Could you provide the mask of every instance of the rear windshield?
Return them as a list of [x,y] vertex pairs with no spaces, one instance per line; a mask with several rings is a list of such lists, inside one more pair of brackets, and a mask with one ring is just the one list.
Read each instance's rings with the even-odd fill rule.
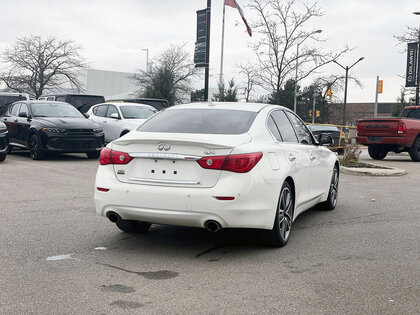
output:
[[81,112],[83,113],[87,112],[93,105],[106,102],[103,96],[95,96],[75,95],[71,95],[70,97],[69,95],[67,102],[71,104],[75,107]]
[[405,108],[401,114],[402,119],[403,118],[407,118],[420,119],[420,108]]
[[180,133],[211,134],[239,134],[246,133],[250,128],[258,112],[235,110],[211,109],[178,109],[160,112],[138,128],[137,131],[144,132],[157,132]]

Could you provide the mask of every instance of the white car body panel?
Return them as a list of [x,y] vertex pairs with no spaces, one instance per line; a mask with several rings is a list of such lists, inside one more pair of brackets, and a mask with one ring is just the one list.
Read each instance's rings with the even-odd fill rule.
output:
[[[108,145],[110,149],[127,153],[136,157],[126,165],[100,165],[96,177],[96,187],[106,187],[108,192],[95,190],[95,204],[97,213],[104,216],[111,212],[117,212],[124,220],[137,220],[153,223],[202,227],[207,220],[218,221],[222,227],[272,229],[281,188],[285,180],[292,181],[295,194],[295,206],[293,220],[302,212],[327,199],[333,168],[338,161],[337,156],[324,146],[274,141],[266,125],[267,117],[273,109],[285,109],[276,105],[218,103],[209,105],[205,103],[176,106],[166,110],[173,110],[185,108],[206,108],[237,109],[259,112],[248,133],[236,135],[158,133],[133,131]],[[244,173],[205,169],[194,160],[177,160],[181,156],[193,156],[197,158],[212,155],[230,155],[251,153],[262,152],[263,156],[251,171]],[[156,149],[161,144],[167,144],[171,147],[166,152]],[[234,200],[217,200],[218,196],[236,197]],[[166,158],[153,158],[153,153],[157,156]]]

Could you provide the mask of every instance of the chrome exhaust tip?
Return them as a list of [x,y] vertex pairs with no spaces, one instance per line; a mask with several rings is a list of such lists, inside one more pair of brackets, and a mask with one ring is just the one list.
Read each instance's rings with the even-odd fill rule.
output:
[[211,220],[209,220],[205,222],[204,226],[208,231],[212,232],[216,232],[222,229],[222,226],[217,221]]

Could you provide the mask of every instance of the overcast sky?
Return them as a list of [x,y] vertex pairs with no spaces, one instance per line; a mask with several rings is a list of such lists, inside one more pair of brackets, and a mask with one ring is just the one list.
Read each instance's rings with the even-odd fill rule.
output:
[[[187,43],[186,48],[193,53],[196,33],[196,11],[205,8],[207,0],[162,0],[158,1],[140,0],[66,0],[1,0],[0,51],[12,44],[16,38],[32,34],[44,37],[56,36],[62,39],[72,39],[82,47],[82,54],[94,69],[129,72],[146,66],[146,53],[140,49],[149,48],[150,58],[158,55],[171,44]],[[318,5],[325,12],[324,16],[313,20],[310,27],[323,30],[321,38],[327,40],[325,45],[331,49],[343,47],[346,43],[355,49],[338,61],[344,65],[350,65],[360,57],[364,56],[365,60],[356,65],[350,72],[361,80],[364,85],[363,89],[349,85],[348,102],[373,102],[375,94],[376,76],[384,80],[384,93],[379,97],[379,101],[394,102],[404,81],[398,75],[404,74],[406,57],[402,52],[404,47],[398,45],[393,36],[404,33],[406,25],[413,26],[420,26],[420,16],[413,15],[412,11],[420,11],[420,0],[415,0],[319,0]],[[226,7],[225,53],[224,71],[227,78],[234,77],[240,82],[236,64],[254,60],[254,54],[249,45],[253,39],[249,37],[236,9]],[[216,87],[220,64],[221,29],[223,0],[212,0],[211,41],[211,76],[210,87]],[[247,6],[249,0],[237,0],[242,7],[248,20],[252,21],[256,17]],[[334,64],[322,68],[322,74],[339,73],[343,70]],[[196,87],[201,89],[202,83],[197,81]]]

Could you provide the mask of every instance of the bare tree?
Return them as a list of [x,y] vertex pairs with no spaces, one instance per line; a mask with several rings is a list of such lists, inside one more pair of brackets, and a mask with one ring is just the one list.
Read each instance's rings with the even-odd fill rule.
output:
[[394,37],[398,42],[400,44],[414,42],[418,41],[420,36],[420,27],[414,27],[406,26],[406,30],[404,34],[402,35],[394,35]]
[[[299,65],[298,81],[302,80],[315,72],[322,66],[332,61],[337,59],[349,50],[348,46],[336,51],[324,51],[319,48],[310,48],[302,43],[309,38],[320,41],[315,35],[320,31],[308,31],[304,29],[304,25],[313,18],[322,16],[323,14],[316,4],[310,5],[303,5],[303,11],[299,12],[294,0],[251,0],[250,7],[256,11],[258,18],[253,24],[256,33],[260,33],[261,37],[259,41],[253,45],[255,51],[259,62],[258,79],[261,86],[268,91],[275,95],[279,93],[281,88],[286,81],[293,78],[295,74],[295,68],[297,61]],[[297,55],[296,48],[299,44],[300,51]],[[274,102],[278,101],[276,96]]]
[[80,47],[70,40],[61,41],[54,37],[43,40],[38,36],[32,36],[28,37],[18,38],[14,44],[2,53],[1,58],[5,65],[5,70],[0,73],[0,79],[6,86],[8,90],[28,93],[37,98],[42,95],[44,91],[50,91],[67,83],[76,88],[83,90],[82,85],[78,78],[80,71],[87,68],[87,65],[79,54]]
[[177,46],[172,44],[169,48],[153,61],[153,69],[149,69],[149,71],[139,70],[134,74],[133,79],[139,84],[139,93],[144,97],[160,98],[165,99],[171,104],[180,103],[191,93],[191,79],[198,76],[198,72],[189,53],[184,50],[185,44]]
[[239,70],[239,74],[243,76],[245,80],[243,89],[246,101],[247,102],[249,102],[250,96],[254,88],[257,84],[257,70],[256,65],[247,63],[249,64],[242,64],[238,65]]

